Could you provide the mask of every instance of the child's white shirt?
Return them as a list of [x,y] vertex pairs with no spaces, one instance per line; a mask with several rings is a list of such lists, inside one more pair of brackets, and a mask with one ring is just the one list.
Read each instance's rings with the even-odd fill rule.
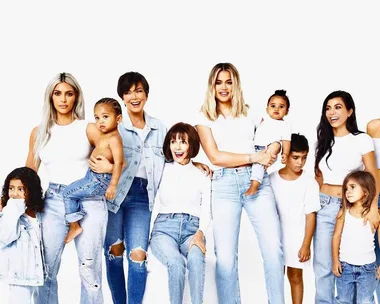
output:
[[374,238],[374,233],[372,233],[371,228],[369,222],[363,225],[363,218],[357,218],[351,215],[348,209],[346,211],[341,239],[339,254],[339,260],[354,265],[363,265],[372,263],[376,261]]
[[266,146],[276,141],[280,141],[284,140],[291,141],[291,126],[289,122],[285,120],[276,120],[267,115],[263,117],[263,121],[259,124],[256,131],[255,136],[254,144],[260,146]]
[[280,222],[282,234],[282,241],[284,256],[284,265],[290,267],[303,269],[306,266],[310,265],[310,260],[303,263],[299,262],[298,253],[302,245],[305,234],[306,215],[320,210],[319,187],[315,179],[304,172],[297,179],[292,181],[283,179],[277,171],[270,174],[270,180],[275,196],[277,208],[280,218]]

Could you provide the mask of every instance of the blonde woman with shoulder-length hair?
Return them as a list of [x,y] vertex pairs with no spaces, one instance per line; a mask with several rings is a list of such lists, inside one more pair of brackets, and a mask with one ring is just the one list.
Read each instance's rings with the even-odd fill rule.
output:
[[[49,186],[45,194],[45,208],[41,218],[47,276],[43,286],[38,288],[38,298],[36,303],[47,304],[58,304],[58,288],[57,275],[59,270],[66,237],[68,230],[65,220],[65,211],[62,193],[67,185],[83,177],[88,169],[88,160],[95,142],[100,134],[94,123],[88,123],[84,118],[84,102],[82,90],[75,78],[70,73],[59,73],[51,80],[46,89],[42,120],[40,124],[31,131],[29,149],[26,166],[38,172],[41,162],[46,169]],[[102,250],[107,222],[107,209],[104,198],[98,196],[81,202],[81,208],[85,216],[81,219],[80,224],[84,230],[75,240],[79,264],[79,273],[81,281],[81,304],[103,303],[102,288]]]
[[269,303],[284,303],[283,255],[281,245],[280,223],[268,174],[266,173],[257,193],[248,196],[246,192],[250,185],[251,167],[252,163],[259,163],[269,167],[274,161],[276,152],[280,149],[279,143],[272,143],[270,149],[258,152],[254,150],[254,141],[255,130],[260,120],[255,118],[244,101],[238,70],[230,63],[218,63],[210,72],[205,102],[201,109],[199,120],[196,124],[202,147],[210,161],[214,170],[211,187],[215,253],[216,253],[216,279],[219,304],[241,303],[240,297],[238,273],[238,245],[241,214],[244,207],[255,230],[263,259],[267,290]]

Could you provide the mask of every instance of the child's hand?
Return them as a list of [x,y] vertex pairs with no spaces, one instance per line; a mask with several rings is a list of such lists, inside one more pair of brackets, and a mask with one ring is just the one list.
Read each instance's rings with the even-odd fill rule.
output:
[[339,260],[335,260],[334,262],[333,260],[332,270],[335,276],[340,277],[341,277],[342,272],[342,268],[341,264]]
[[309,260],[311,255],[310,248],[311,247],[306,246],[302,246],[299,251],[298,253],[299,261],[300,262],[305,262]]
[[206,252],[206,248],[204,240],[204,235],[202,231],[198,230],[194,235],[191,240],[189,245],[189,249],[190,251],[191,247],[195,245],[195,246],[199,247],[203,254],[207,253]]
[[110,185],[109,186],[106,191],[105,196],[107,200],[111,200],[115,198],[116,190],[116,186]]
[[377,278],[380,279],[380,265],[377,270]]
[[283,153],[281,156],[281,162],[282,164],[286,164],[288,156],[287,154]]

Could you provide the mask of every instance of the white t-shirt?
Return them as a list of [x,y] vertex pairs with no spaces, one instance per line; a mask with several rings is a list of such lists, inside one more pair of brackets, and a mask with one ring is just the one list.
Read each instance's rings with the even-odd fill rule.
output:
[[[236,119],[230,116],[226,117],[220,114],[216,121],[207,120],[203,113],[199,113],[194,126],[201,125],[209,127],[211,129],[214,139],[219,151],[244,154],[254,153],[254,142],[255,130],[260,122],[259,117],[254,117],[249,108],[247,116],[242,115]],[[222,168],[222,167],[210,164],[211,170],[216,170]]]
[[46,169],[49,182],[66,185],[84,177],[88,169],[88,159],[92,150],[87,137],[86,132],[88,121],[84,120],[74,120],[71,124],[63,126],[54,124],[51,129],[51,136],[48,142],[40,151],[40,158]]
[[41,229],[40,224],[37,218],[36,217],[32,217],[26,214],[25,214],[28,220],[36,234],[38,239],[41,240]]
[[339,253],[339,260],[347,263],[355,265],[363,265],[372,263],[376,260],[374,240],[374,234],[371,230],[370,223],[368,222],[363,226],[363,218],[356,218],[350,214],[348,209],[347,209],[344,221],[344,225],[341,237],[341,241]]
[[315,179],[304,172],[297,179],[292,181],[283,179],[277,171],[270,174],[270,179],[276,201],[277,208],[279,215],[282,234],[282,241],[284,256],[284,265],[286,266],[303,269],[306,266],[310,265],[310,260],[303,263],[299,262],[298,253],[302,245],[305,233],[306,215],[320,210],[319,187]]
[[266,146],[276,141],[286,140],[289,141],[291,140],[291,127],[289,122],[284,120],[276,120],[272,118],[267,114],[257,128],[254,141],[255,145]]
[[364,170],[363,159],[363,155],[375,150],[372,139],[368,134],[364,133],[356,135],[350,133],[342,137],[334,137],[335,143],[332,148],[332,153],[328,160],[328,167],[326,163],[327,152],[318,165],[323,175],[323,181],[325,184],[338,185],[342,185],[345,177],[351,172],[355,170]]
[[192,160],[186,165],[181,165],[176,162],[166,163],[164,169],[158,193],[159,200],[160,204],[159,213],[185,213],[196,216],[200,219],[199,228],[205,235],[211,219],[211,209],[210,205],[211,195],[211,182],[210,178],[205,176],[202,172],[193,165]]
[[150,157],[147,157],[146,154],[146,150],[144,146],[144,144],[146,137],[148,133],[148,129],[146,123],[143,129],[136,128],[134,127],[135,132],[137,133],[142,143],[142,151],[139,166],[135,176],[138,177],[142,178],[147,179],[147,175],[146,164],[147,163],[145,159]]
[[374,147],[376,158],[377,169],[380,169],[380,138],[373,138]]

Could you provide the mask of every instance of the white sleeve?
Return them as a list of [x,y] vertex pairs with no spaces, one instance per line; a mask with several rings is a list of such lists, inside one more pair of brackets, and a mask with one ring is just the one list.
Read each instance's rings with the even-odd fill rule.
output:
[[202,125],[211,128],[211,125],[212,121],[208,120],[204,114],[203,112],[198,112],[194,117],[192,124],[194,127],[198,125]]
[[304,198],[304,208],[305,214],[310,214],[310,213],[319,211],[321,209],[320,205],[319,192],[319,187],[318,183],[314,179],[310,177],[307,184],[305,185],[306,187],[306,192]]
[[200,219],[199,230],[201,230],[205,235],[206,233],[211,221],[211,181],[209,177],[205,177],[203,181],[202,182],[202,187],[201,194],[202,192],[201,213],[201,217]]
[[283,125],[281,131],[281,140],[285,140],[290,141],[291,139],[292,130],[291,129],[291,123],[290,125],[289,121],[283,121]]
[[360,139],[360,143],[359,145],[361,152],[362,155],[364,155],[372,151],[374,151],[374,147],[373,140],[368,134],[364,133],[357,135]]

